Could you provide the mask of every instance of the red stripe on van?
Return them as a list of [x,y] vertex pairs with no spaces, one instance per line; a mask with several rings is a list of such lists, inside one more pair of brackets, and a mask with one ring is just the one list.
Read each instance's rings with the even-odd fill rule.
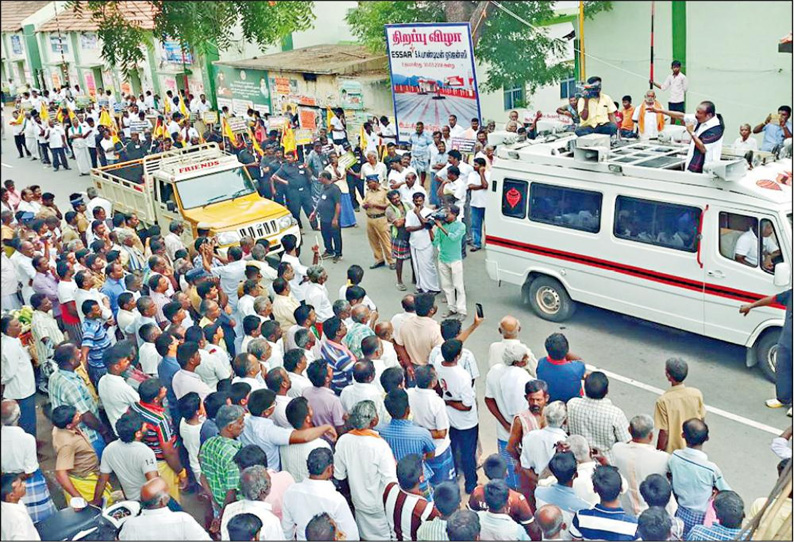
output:
[[[718,285],[710,284],[646,269],[583,255],[492,236],[486,236],[486,242],[497,246],[541,255],[608,270],[693,291],[704,291],[708,294],[748,302],[752,302],[767,296],[759,294]],[[770,306],[785,310],[785,306],[775,303]]]

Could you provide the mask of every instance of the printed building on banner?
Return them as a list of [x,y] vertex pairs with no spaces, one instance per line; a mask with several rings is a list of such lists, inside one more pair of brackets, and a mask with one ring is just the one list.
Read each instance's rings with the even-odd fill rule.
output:
[[481,118],[470,27],[467,23],[418,23],[410,24],[386,25],[386,36],[396,123],[399,141],[407,141],[415,130],[416,123],[422,121],[427,132],[432,133],[448,123],[449,116],[455,114],[461,126],[468,126],[471,118]]

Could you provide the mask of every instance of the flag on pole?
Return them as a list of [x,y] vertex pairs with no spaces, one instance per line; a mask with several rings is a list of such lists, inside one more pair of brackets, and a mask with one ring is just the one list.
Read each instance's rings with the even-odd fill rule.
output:
[[165,128],[164,124],[159,116],[156,121],[155,126],[152,133],[152,137],[155,139],[159,137],[165,137]]
[[334,114],[330,106],[328,106],[327,109],[327,131],[330,133],[332,130],[332,125],[331,121],[334,116]]
[[188,116],[188,111],[182,95],[180,94],[178,98],[179,100],[179,109],[180,113],[186,117]]
[[110,128],[114,127],[114,122],[111,116],[105,108],[103,107],[99,117],[98,124]]
[[43,102],[41,103],[40,114],[40,118],[44,121],[48,121],[50,117],[48,109],[45,103]]
[[172,103],[170,98],[166,96],[164,100],[164,111],[167,115],[171,114],[171,109]]
[[231,129],[225,118],[221,118],[222,128],[222,132],[224,136],[229,139],[230,144],[234,144],[236,140],[235,134]]
[[257,154],[261,157],[264,153],[250,128],[248,128],[248,132],[250,139],[251,139],[253,148]]

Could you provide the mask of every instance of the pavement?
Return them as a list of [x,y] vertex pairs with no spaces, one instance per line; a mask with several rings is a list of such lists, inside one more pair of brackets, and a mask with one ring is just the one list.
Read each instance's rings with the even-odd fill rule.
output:
[[[755,498],[767,496],[775,483],[778,458],[768,449],[771,439],[792,423],[783,409],[772,410],[764,407],[764,400],[774,396],[774,386],[764,378],[759,370],[746,368],[744,348],[581,304],[570,321],[559,324],[539,319],[522,302],[519,287],[511,285],[498,285],[489,279],[485,270],[486,249],[469,255],[463,263],[469,312],[473,316],[475,301],[484,306],[485,321],[466,343],[478,360],[481,376],[477,381],[480,418],[480,437],[484,456],[496,452],[495,422],[483,403],[488,346],[499,339],[498,322],[507,313],[521,320],[521,338],[538,358],[545,355],[543,344],[546,337],[555,331],[567,335],[572,350],[589,364],[607,372],[611,383],[608,397],[626,413],[627,419],[642,412],[652,416],[656,397],[669,386],[664,375],[664,362],[669,357],[680,356],[690,364],[686,385],[700,389],[709,408],[706,420],[710,429],[710,439],[703,449],[721,469],[727,482],[742,496],[748,508]],[[400,301],[404,293],[397,290],[395,272],[385,267],[374,270],[367,269],[373,260],[366,238],[364,214],[356,213],[359,227],[343,230],[344,260],[338,263],[326,262],[329,292],[335,293],[344,282],[347,267],[355,262],[365,268],[365,276],[362,285],[376,304],[383,320],[401,310]],[[54,172],[41,166],[39,162],[18,158],[8,126],[2,144],[2,180],[15,179],[18,190],[30,184],[40,184],[43,190],[53,192],[62,212],[69,210],[68,195],[90,185],[90,177],[79,177],[74,163],[71,171]],[[42,451],[45,456],[44,469],[52,469],[52,451],[48,444]],[[307,231],[305,243],[321,243],[319,232]],[[442,295],[437,298],[441,313],[444,309]],[[408,270],[405,280],[407,285],[411,277]]]

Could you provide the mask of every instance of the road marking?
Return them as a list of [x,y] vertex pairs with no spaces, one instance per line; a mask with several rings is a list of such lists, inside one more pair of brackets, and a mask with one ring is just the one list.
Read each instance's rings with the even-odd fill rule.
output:
[[[769,426],[744,417],[726,411],[718,408],[706,405],[707,411],[722,417],[777,436],[781,433],[781,429]],[[620,375],[591,365],[586,365],[588,371],[599,371],[605,374],[608,378],[613,379],[658,395],[662,395],[665,391],[655,387],[625,376]]]
[[1,167],[13,168],[14,166],[4,163],[0,163],[3,166]]

